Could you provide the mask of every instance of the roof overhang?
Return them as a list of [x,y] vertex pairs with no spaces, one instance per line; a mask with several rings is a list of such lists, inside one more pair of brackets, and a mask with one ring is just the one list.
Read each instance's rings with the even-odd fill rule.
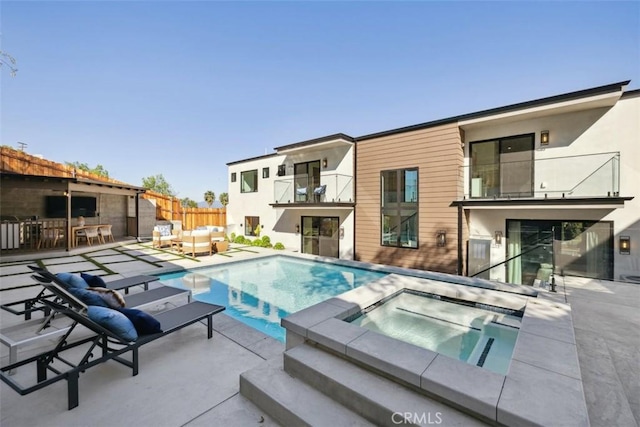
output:
[[601,108],[609,108],[615,105],[622,95],[624,91],[624,85],[618,89],[608,93],[597,94],[538,105],[533,105],[529,106],[525,102],[521,108],[508,109],[485,115],[478,114],[476,116],[460,120],[459,125],[463,130],[468,130],[489,125],[504,124],[517,121],[533,119],[548,116]]
[[277,147],[275,149],[278,154],[296,154],[294,153],[322,150],[340,147],[347,145],[350,146],[354,144],[354,139],[346,134],[339,134],[331,135],[324,137],[288,145]]
[[529,199],[465,200],[459,200],[451,203],[450,207],[462,207],[466,209],[484,209],[488,210],[495,209],[565,209],[612,209],[623,208],[625,201],[633,200],[634,197],[618,197],[584,198],[563,198],[543,199],[539,198]]
[[354,202],[332,202],[312,203],[303,202],[299,203],[271,203],[270,206],[274,208],[287,209],[294,209],[315,210],[327,208],[333,208],[352,209],[356,206]]
[[29,175],[14,173],[0,172],[0,178],[2,183],[9,182],[20,182],[41,183],[44,185],[54,183],[71,191],[90,192],[128,195],[132,195],[146,192],[145,187],[139,187],[117,182],[91,180],[83,178],[61,177],[57,177],[37,175]]

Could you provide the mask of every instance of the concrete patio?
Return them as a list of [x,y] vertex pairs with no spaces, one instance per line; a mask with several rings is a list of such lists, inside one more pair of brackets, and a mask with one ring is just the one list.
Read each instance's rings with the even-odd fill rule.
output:
[[[140,353],[140,374],[132,378],[130,370],[115,363],[107,363],[91,369],[80,377],[80,406],[68,412],[66,382],[62,381],[26,396],[21,396],[2,382],[0,401],[0,425],[5,426],[65,426],[76,425],[109,426],[116,424],[175,426],[223,425],[236,426],[278,424],[239,393],[239,375],[282,355],[284,344],[262,334],[223,314],[214,316],[214,338],[206,340],[206,328],[197,324],[142,347]],[[570,277],[559,277],[557,294],[544,292],[543,298],[550,298],[571,304],[579,360],[590,421],[593,426],[638,426],[640,419],[640,335],[640,285]],[[0,266],[0,302],[5,303],[32,296],[37,292],[25,266],[37,259],[53,271],[86,271],[106,275],[107,279],[160,272],[239,260],[272,254],[272,250],[234,245],[228,253],[191,259],[134,242],[127,242],[87,249],[10,257],[4,255]],[[3,327],[16,322],[15,316],[3,311],[0,316]],[[21,358],[43,349],[31,348],[20,352]],[[2,345],[2,366],[7,364],[8,349]]]

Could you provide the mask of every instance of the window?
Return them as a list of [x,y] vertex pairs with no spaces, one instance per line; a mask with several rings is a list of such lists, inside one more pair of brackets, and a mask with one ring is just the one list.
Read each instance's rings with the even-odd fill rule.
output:
[[277,175],[280,176],[285,176],[286,174],[286,165],[282,164],[283,165],[279,165],[278,168]]
[[241,172],[241,193],[256,192],[258,191],[258,179],[257,170],[247,171]]
[[383,246],[391,246],[413,248],[418,248],[418,168],[385,171],[381,171],[381,241]]
[[529,197],[533,195],[533,156],[534,134],[523,135],[486,141],[471,142],[471,160],[472,164],[470,178],[471,197],[478,198],[503,197]]
[[236,182],[236,173],[234,172],[232,173],[231,174],[231,182]]
[[244,231],[245,236],[257,236],[256,230],[258,232],[257,228],[259,224],[259,217],[253,216],[246,216],[244,222],[245,220],[245,233]]
[[270,173],[270,169],[267,167],[266,167],[262,169],[262,178],[269,178]]

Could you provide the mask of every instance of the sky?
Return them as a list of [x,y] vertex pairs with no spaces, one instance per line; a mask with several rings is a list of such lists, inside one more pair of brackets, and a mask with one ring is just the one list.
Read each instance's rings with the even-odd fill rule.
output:
[[354,137],[623,81],[632,80],[628,89],[640,88],[640,2],[541,2],[259,1],[0,1],[0,50],[15,58],[18,72],[13,78],[5,65],[0,71],[0,144],[19,148],[18,142],[26,143],[24,151],[58,162],[77,162],[103,166],[112,178],[134,185],[142,185],[142,178],[162,174],[180,198],[203,201],[205,191],[228,192],[227,163],[274,152],[273,148],[340,132]]

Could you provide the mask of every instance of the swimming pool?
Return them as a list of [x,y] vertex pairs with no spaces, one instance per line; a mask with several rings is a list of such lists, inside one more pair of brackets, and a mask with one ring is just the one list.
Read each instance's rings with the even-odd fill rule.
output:
[[521,313],[511,310],[500,309],[481,304],[477,305],[437,295],[404,291],[351,320],[353,324],[439,353],[504,375],[508,369],[521,322]]
[[163,284],[192,290],[195,300],[227,306],[226,314],[284,343],[285,331],[280,325],[280,319],[290,314],[342,293],[366,284],[387,275],[387,273],[279,255],[276,256],[160,275],[159,279]]

